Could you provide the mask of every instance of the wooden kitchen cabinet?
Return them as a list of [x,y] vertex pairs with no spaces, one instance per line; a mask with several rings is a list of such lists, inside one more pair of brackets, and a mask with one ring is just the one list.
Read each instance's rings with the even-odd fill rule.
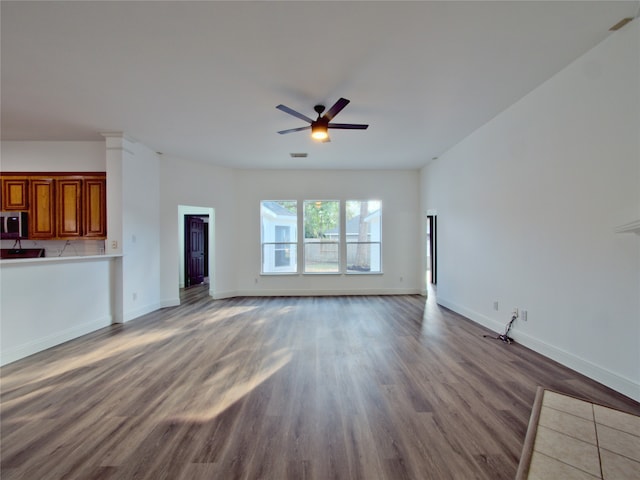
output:
[[1,209],[26,211],[28,215],[28,238],[37,239],[60,239],[64,240],[81,239],[105,239],[107,235],[106,202],[106,175],[102,172],[3,172],[0,176]]
[[1,182],[1,200],[0,211],[26,211],[28,208],[29,194],[29,180],[25,177],[10,177],[8,178],[3,178]]
[[54,180],[51,178],[32,178],[29,185],[30,189],[30,204],[28,221],[29,225],[29,238],[38,239],[50,239],[56,237],[55,206],[55,201]]
[[56,234],[57,238],[66,239],[70,239],[83,236],[82,213],[82,179],[62,178],[55,181],[56,207]]
[[83,222],[83,231],[85,237],[98,238],[106,238],[106,178],[85,178],[83,188],[83,211],[84,215]]

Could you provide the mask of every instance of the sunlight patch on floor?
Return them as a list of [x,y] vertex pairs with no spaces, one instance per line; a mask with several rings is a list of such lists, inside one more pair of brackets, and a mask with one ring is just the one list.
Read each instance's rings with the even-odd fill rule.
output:
[[272,353],[262,360],[262,366],[245,379],[229,384],[229,378],[233,378],[239,370],[246,370],[246,356],[238,355],[235,364],[231,364],[216,372],[215,376],[205,382],[194,403],[208,404],[202,407],[183,410],[184,405],[181,406],[181,411],[170,417],[172,421],[207,422],[214,419],[232,405],[251,392],[290,362],[293,354],[287,349],[281,349]]
[[34,378],[31,370],[24,374],[17,372],[3,378],[3,389],[13,388],[26,385],[35,382],[41,382],[54,377],[63,375],[74,370],[88,367],[95,363],[123,354],[129,350],[136,349],[171,338],[182,330],[172,328],[170,329],[162,329],[141,333],[124,334],[115,340],[111,339],[95,349],[84,354],[57,359],[40,367],[38,376]]

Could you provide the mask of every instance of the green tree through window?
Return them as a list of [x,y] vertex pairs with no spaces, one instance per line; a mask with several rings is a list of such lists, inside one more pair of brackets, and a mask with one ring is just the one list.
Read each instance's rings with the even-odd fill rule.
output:
[[304,228],[305,232],[304,245],[304,273],[340,273],[340,202],[336,200],[305,200],[304,205]]
[[318,239],[325,238],[327,231],[339,229],[339,202],[335,201],[305,201],[304,206],[304,218],[305,238],[313,238]]

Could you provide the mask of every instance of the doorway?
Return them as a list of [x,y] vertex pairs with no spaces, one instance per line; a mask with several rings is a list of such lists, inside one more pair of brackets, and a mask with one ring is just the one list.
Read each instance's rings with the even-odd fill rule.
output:
[[190,215],[184,215],[185,223],[184,229],[185,235],[184,243],[185,247],[185,287],[189,287],[195,285],[199,285],[205,282],[207,275],[206,269],[208,264],[207,245],[206,233],[207,231],[205,219],[208,220],[208,216]]
[[187,282],[187,268],[189,263],[187,260],[187,253],[189,242],[187,239],[187,221],[186,217],[190,216],[202,218],[204,222],[204,261],[203,284],[208,285],[209,295],[214,296],[216,285],[215,256],[215,208],[189,205],[178,205],[177,226],[178,249],[177,256],[178,262],[177,277],[177,286],[179,290],[195,284],[198,280],[191,280],[190,285]]

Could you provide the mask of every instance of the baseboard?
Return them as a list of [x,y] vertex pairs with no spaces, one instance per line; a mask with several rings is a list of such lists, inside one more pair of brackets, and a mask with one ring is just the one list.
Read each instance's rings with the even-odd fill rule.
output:
[[102,318],[66,329],[41,338],[35,339],[23,344],[1,350],[0,365],[4,365],[21,359],[55,346],[95,331],[110,326],[112,322],[112,316],[107,316]]
[[180,305],[180,299],[178,298],[172,298],[174,299],[169,299],[161,300],[159,303],[159,308],[164,308],[178,306]]
[[237,291],[223,291],[217,292],[210,290],[209,295],[213,297],[213,299],[217,300],[220,299],[232,298],[240,296],[244,296]]
[[549,344],[522,332],[512,332],[511,336],[517,342],[580,373],[601,383],[635,400],[640,402],[640,384],[636,383],[632,380],[566,351]]
[[133,310],[130,310],[124,313],[124,322],[130,321],[139,317],[147,314],[162,308],[160,302],[151,304],[140,307]]
[[437,303],[489,329],[501,333],[503,333],[505,326],[510,319],[505,320],[504,324],[484,315],[449,301],[440,297],[437,297]]
[[413,289],[407,288],[405,289],[365,289],[357,290],[353,289],[347,290],[343,289],[335,290],[311,290],[307,289],[297,290],[286,289],[284,290],[252,290],[228,292],[217,292],[212,296],[216,299],[222,298],[239,297],[258,297],[281,296],[346,296],[353,295],[357,296],[376,295],[415,295],[420,294],[420,289]]
[[[512,330],[509,335],[517,342],[536,352],[580,373],[635,400],[640,402],[640,384],[636,382],[589,361],[525,333]],[[509,318],[502,324],[484,315],[461,306],[442,298],[438,298],[437,303],[493,331],[503,333]]]

